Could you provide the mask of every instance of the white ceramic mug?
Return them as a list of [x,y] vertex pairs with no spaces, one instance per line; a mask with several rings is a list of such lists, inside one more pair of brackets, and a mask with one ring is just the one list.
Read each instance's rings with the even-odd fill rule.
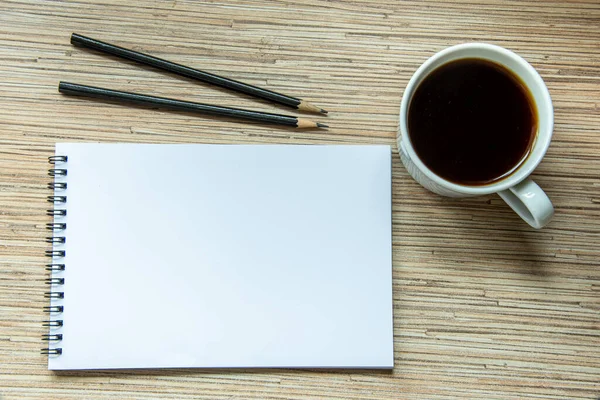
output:
[[[412,177],[428,190],[444,196],[453,197],[464,197],[496,193],[524,220],[534,228],[541,228],[549,222],[554,212],[551,201],[541,188],[528,177],[539,164],[549,147],[553,130],[553,108],[549,92],[541,77],[533,67],[517,54],[498,46],[481,43],[468,43],[451,47],[439,52],[426,61],[414,74],[405,89],[401,104],[399,129],[397,137],[399,152],[403,163]],[[417,155],[411,143],[408,131],[408,111],[411,100],[419,84],[436,68],[451,61],[466,58],[476,58],[488,60],[504,66],[518,76],[527,87],[534,100],[538,117],[538,128],[534,143],[526,160],[510,175],[500,180],[487,185],[477,186],[470,186],[453,183],[437,175],[428,168]]]

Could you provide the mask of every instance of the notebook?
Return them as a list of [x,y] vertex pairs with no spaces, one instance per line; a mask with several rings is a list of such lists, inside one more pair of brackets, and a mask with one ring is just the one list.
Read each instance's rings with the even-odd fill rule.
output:
[[49,370],[194,367],[393,368],[393,348],[391,233],[391,148],[385,146],[216,145],[90,144],[58,143],[55,156],[50,157],[53,194],[48,200],[53,203],[49,257],[49,292],[47,348]]

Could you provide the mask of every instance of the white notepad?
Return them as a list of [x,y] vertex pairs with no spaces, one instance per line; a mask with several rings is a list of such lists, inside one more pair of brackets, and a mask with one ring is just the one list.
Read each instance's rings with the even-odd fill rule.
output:
[[64,264],[64,271],[52,271],[52,278],[64,278],[64,284],[51,285],[56,298],[50,320],[62,322],[62,326],[50,328],[49,348],[61,352],[49,356],[49,370],[88,369],[203,367],[393,368],[393,346],[391,242],[391,147],[385,146],[204,145],[87,144],[56,144],[56,156],[68,156],[67,162],[56,161],[55,183],[67,183],[66,189],[56,189],[56,210],[67,209],[66,216],[54,216],[54,224],[66,224],[66,229],[53,231],[55,238],[65,237],[65,243],[56,243],[53,248],[66,254],[52,259],[56,269]]

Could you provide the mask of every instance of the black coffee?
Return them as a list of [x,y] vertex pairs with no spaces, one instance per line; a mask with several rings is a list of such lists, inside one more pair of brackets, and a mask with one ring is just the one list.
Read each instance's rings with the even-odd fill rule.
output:
[[408,118],[409,137],[418,156],[436,174],[452,182],[468,185],[482,185],[494,182],[507,176],[525,160],[533,143],[537,129],[537,113],[533,99],[520,79],[504,67],[483,59],[461,59],[442,65],[429,74],[417,88],[409,105]]

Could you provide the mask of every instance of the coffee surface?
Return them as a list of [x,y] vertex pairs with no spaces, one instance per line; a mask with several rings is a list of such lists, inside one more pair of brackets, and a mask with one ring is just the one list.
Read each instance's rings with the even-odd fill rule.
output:
[[527,157],[537,130],[537,114],[534,101],[524,84],[509,70],[490,61],[479,59],[460,59],[441,66],[430,73],[417,88],[409,105],[408,118],[408,129],[411,142],[418,156],[434,173],[452,182],[465,185],[482,185],[492,183],[510,175]]

